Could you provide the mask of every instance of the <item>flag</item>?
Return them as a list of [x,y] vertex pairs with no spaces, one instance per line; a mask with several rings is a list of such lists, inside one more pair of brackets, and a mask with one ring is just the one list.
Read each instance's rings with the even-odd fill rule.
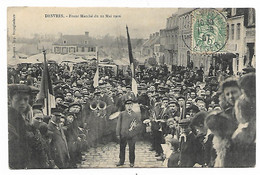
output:
[[132,54],[132,50],[130,38],[128,30],[128,26],[126,26],[127,34],[128,43],[129,59],[130,65],[132,76],[132,90],[135,95],[137,95],[137,83],[135,79],[135,74],[134,59]]
[[97,53],[97,68],[93,81],[93,87],[95,88],[99,86],[99,81],[98,83],[99,79],[99,65],[98,52]]
[[137,95],[137,83],[135,79],[136,78],[132,78],[132,90],[135,95],[136,97]]
[[42,76],[41,81],[40,91],[37,97],[37,101],[38,100],[43,102],[43,113],[46,115],[50,115],[51,113],[51,108],[55,108],[56,107],[54,93],[52,86],[52,85],[48,69],[48,67],[46,59],[46,54],[45,50],[43,51],[44,57],[44,68],[42,72]]
[[94,88],[98,87],[99,83],[98,84],[99,76],[99,71],[98,66],[93,80],[94,81],[93,84]]

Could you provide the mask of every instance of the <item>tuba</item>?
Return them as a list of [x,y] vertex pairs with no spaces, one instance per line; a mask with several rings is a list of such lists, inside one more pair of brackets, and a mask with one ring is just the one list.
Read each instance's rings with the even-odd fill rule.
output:
[[93,111],[97,110],[98,106],[98,105],[97,101],[92,101],[90,104],[90,109]]
[[105,102],[103,101],[99,101],[99,103],[97,105],[98,109],[101,110],[105,110],[107,106]]
[[102,118],[104,118],[106,114],[105,108],[106,110],[107,104],[103,101],[97,100],[93,100],[90,104],[90,109],[96,114],[95,116]]

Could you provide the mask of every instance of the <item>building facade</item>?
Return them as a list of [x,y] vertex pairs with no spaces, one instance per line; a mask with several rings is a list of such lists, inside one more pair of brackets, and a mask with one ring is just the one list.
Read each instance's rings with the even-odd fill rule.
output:
[[192,60],[192,55],[190,50],[191,44],[191,40],[192,32],[191,27],[192,17],[191,13],[193,9],[184,9],[180,8],[179,10],[178,8],[178,23],[179,27],[178,44],[178,56],[177,65],[179,66],[183,66],[187,67],[190,63]]
[[250,66],[256,67],[255,66],[255,10],[252,8],[230,8],[224,10],[227,12],[227,16],[228,42],[227,40],[226,50],[227,54],[232,55],[228,58],[232,60],[232,69],[234,74],[236,74],[242,71],[245,67]]
[[256,23],[255,16],[255,9],[253,8],[248,8],[250,9],[246,9],[245,18],[244,16],[245,21],[246,31],[246,37],[245,41],[246,47],[246,64],[255,68],[256,67],[255,52],[255,32],[256,34],[255,27],[255,21]]
[[88,59],[97,58],[97,45],[96,47],[89,36],[89,32],[85,32],[85,35],[61,35],[60,39],[57,41],[53,43],[53,53],[58,54],[73,54],[84,57]]
[[163,64],[165,64],[169,66],[169,67],[172,65],[177,65],[178,59],[178,32],[179,28],[178,21],[178,16],[177,14],[173,14],[171,17],[167,18],[166,27],[165,29],[161,29],[160,32],[160,40],[161,50],[164,60],[163,59]]
[[150,35],[149,39],[145,42],[144,43],[141,48],[141,56],[144,58],[148,59],[152,57],[156,58],[156,60],[159,64],[159,60],[161,56],[160,47],[160,36],[159,32],[155,32],[157,33],[150,34]]
[[192,66],[192,68],[198,68],[202,67],[206,75],[209,70],[211,64],[215,69],[229,72],[235,74],[235,75],[243,70],[245,67],[250,66],[255,67],[255,9],[251,8],[238,8],[218,9],[227,12],[227,31],[228,37],[226,45],[223,52],[212,54],[196,54],[191,51],[192,27],[192,11],[195,9],[184,9],[180,8],[178,11],[178,54],[177,65],[186,67]]

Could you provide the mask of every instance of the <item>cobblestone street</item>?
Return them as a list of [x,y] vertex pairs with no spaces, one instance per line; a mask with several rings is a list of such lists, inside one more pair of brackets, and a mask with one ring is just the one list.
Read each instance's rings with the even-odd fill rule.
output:
[[[119,168],[115,165],[119,160],[119,144],[112,142],[105,145],[103,145],[96,148],[92,148],[83,156],[86,160],[82,161],[81,165],[78,165],[78,168]],[[135,168],[147,168],[158,167],[156,168],[162,167],[162,161],[157,161],[155,156],[155,152],[153,151],[149,151],[150,145],[148,142],[138,141],[137,143],[136,141],[135,154]],[[128,145],[126,148],[126,156],[125,165],[118,167],[121,168],[121,167],[125,168],[129,168],[130,162],[129,164],[128,154],[129,156]]]

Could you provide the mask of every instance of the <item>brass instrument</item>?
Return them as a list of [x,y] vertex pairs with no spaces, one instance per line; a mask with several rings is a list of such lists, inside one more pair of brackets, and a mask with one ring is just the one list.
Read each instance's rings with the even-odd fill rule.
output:
[[137,122],[135,118],[134,118],[131,123],[130,126],[129,131],[135,130],[133,129],[137,126]]
[[90,104],[90,109],[93,111],[97,110],[98,105],[97,101],[92,101]]
[[104,101],[100,101],[97,105],[97,108],[101,110],[105,110],[107,106],[105,102]]
[[105,110],[107,106],[105,102],[103,101],[92,101],[90,104],[90,109],[94,111],[97,110]]
[[107,104],[103,101],[95,101],[95,100],[91,102],[90,105],[90,109],[95,113],[97,117],[104,118],[106,116],[106,112],[105,110],[107,106]]

